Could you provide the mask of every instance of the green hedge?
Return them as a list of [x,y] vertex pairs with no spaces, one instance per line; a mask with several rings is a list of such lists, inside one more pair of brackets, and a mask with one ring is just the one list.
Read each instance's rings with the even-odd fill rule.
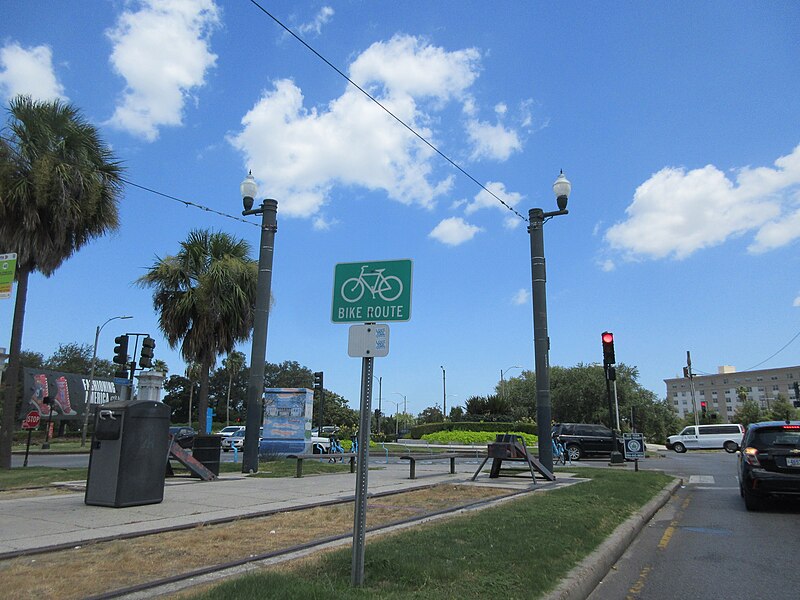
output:
[[[454,431],[442,431],[424,435],[422,439],[430,443],[439,444],[447,444],[451,443],[462,444],[486,444],[494,442],[498,431],[486,432],[456,430]],[[513,432],[517,435],[521,435],[525,441],[526,446],[531,447],[536,447],[538,439],[536,435],[522,432]]]
[[464,431],[487,432],[517,432],[533,434],[537,434],[537,425],[534,423],[512,422],[442,422],[438,423],[429,423],[412,427],[410,431],[410,435],[412,439],[421,439],[423,435],[435,433],[443,431]]

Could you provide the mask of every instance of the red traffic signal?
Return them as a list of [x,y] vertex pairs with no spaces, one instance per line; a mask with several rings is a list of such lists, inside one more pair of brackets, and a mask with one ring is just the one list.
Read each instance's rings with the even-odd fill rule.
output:
[[707,412],[707,402],[705,401],[701,401],[701,412],[705,415]]
[[601,337],[603,349],[603,361],[605,365],[610,365],[615,364],[614,339],[613,333],[607,331],[602,333]]

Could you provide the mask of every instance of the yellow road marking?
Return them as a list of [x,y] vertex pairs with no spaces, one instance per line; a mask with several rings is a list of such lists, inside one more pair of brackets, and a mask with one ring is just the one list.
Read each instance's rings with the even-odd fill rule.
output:
[[646,565],[640,572],[639,578],[635,583],[628,591],[628,595],[626,596],[626,600],[636,600],[636,595],[638,595],[643,589],[648,576],[652,568],[650,565]]

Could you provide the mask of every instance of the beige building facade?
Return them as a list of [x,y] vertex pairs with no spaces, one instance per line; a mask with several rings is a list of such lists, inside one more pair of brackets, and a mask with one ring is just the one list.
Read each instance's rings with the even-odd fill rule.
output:
[[791,402],[800,400],[796,394],[795,383],[800,381],[800,366],[796,366],[738,372],[731,366],[720,366],[716,375],[694,375],[691,379],[682,376],[664,380],[667,392],[667,401],[676,411],[681,418],[694,412],[691,385],[693,383],[697,411],[701,412],[701,402],[706,402],[707,411],[718,413],[722,422],[732,422],[734,413],[741,404],[737,390],[744,388],[748,399],[756,400],[762,408],[769,409],[771,403],[778,399],[779,394]]

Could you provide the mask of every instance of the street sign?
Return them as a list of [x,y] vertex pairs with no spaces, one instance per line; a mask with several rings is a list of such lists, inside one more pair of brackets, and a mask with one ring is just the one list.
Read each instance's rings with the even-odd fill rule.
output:
[[641,433],[624,433],[623,438],[624,452],[625,458],[630,460],[637,459],[641,459],[645,458],[643,434]]
[[352,325],[349,330],[348,349],[348,355],[351,357],[384,357],[388,355],[389,345],[389,326],[385,324],[371,324],[369,325]]
[[15,276],[16,260],[17,256],[16,253],[11,253],[7,254],[0,254],[0,299],[7,299],[11,297],[12,286]]
[[337,323],[363,323],[381,321],[409,321],[411,312],[412,260],[394,260],[392,261],[376,261],[353,263],[340,263],[335,266],[332,308],[332,322]]
[[32,410],[28,412],[22,424],[22,429],[25,430],[34,429],[38,427],[40,423],[40,414],[37,410]]

